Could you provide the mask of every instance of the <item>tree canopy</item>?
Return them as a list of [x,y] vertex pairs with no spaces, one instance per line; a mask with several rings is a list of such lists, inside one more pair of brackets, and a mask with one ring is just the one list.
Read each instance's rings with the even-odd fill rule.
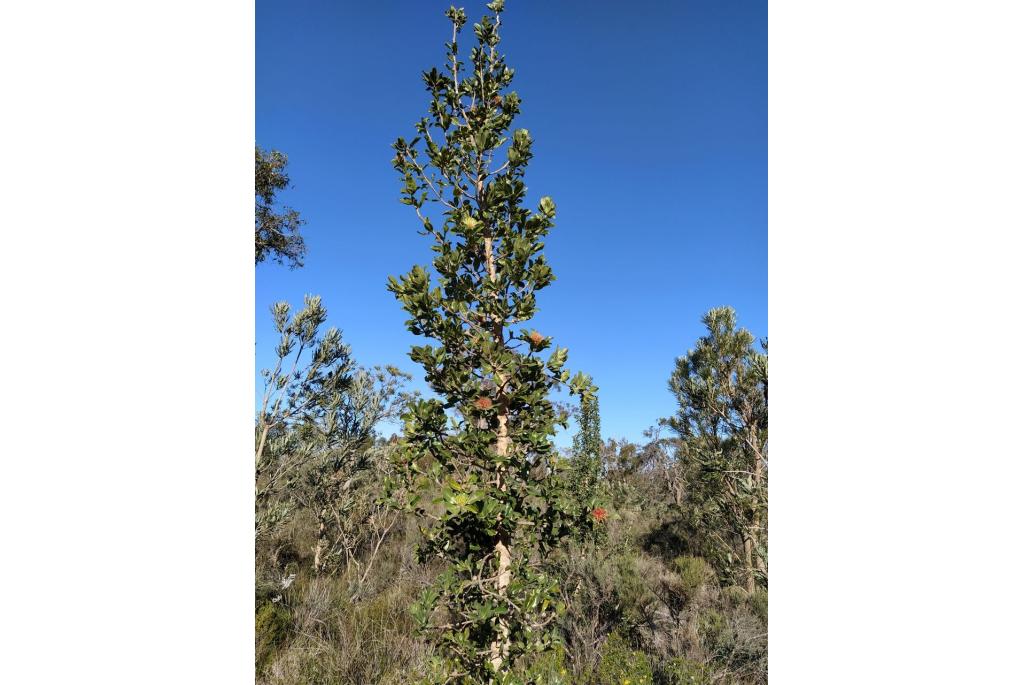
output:
[[269,257],[280,264],[286,264],[291,268],[302,267],[307,245],[298,230],[305,222],[297,211],[288,207],[276,208],[276,194],[290,186],[290,178],[286,171],[288,160],[287,155],[275,150],[267,152],[256,146],[255,153],[255,263],[259,264]]

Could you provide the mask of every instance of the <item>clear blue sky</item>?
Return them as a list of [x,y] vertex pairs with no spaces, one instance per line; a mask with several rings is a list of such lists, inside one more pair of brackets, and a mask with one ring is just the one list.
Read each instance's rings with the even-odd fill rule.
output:
[[[726,0],[640,0],[631,2],[508,0],[503,18],[503,49],[517,76],[513,85],[524,101],[515,126],[531,129],[535,154],[526,176],[530,207],[544,194],[554,198],[559,212],[545,250],[558,280],[539,294],[536,328],[570,349],[569,368],[590,373],[599,385],[603,436],[640,439],[643,430],[675,409],[666,385],[676,357],[686,352],[701,333],[700,317],[708,308],[729,304],[737,309],[740,322],[759,337],[767,335],[767,1]],[[271,262],[256,267],[256,367],[270,364],[276,339],[267,309],[277,299],[300,304],[305,293],[322,294],[332,325],[339,326],[361,365],[392,363],[414,374],[417,388],[425,388],[419,368],[406,357],[410,346],[425,341],[406,332],[404,311],[385,287],[386,277],[429,262],[431,253],[412,209],[398,202],[400,182],[390,163],[394,138],[413,135],[412,123],[425,114],[428,98],[419,74],[442,63],[451,25],[443,15],[448,1],[257,0],[256,109],[257,144],[288,153],[293,188],[280,196],[305,216],[306,267],[292,271]],[[464,5],[472,23],[484,12],[482,0]]]

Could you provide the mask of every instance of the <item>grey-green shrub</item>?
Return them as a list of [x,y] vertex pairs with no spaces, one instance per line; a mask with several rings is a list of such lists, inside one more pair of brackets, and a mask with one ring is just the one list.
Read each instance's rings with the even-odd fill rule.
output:
[[698,622],[698,631],[706,651],[715,656],[723,656],[731,650],[735,642],[734,636],[726,616],[717,610],[709,609],[700,615]]
[[758,587],[750,598],[751,608],[755,614],[763,621],[767,622],[768,612],[768,592]]
[[714,570],[706,560],[700,557],[684,555],[676,558],[675,563],[676,570],[680,578],[680,583],[686,595],[690,598],[706,585],[710,584],[715,578]]

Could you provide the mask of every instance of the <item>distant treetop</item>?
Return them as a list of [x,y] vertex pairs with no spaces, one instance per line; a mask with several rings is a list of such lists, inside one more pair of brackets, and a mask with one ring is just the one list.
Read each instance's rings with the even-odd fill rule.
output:
[[289,187],[290,180],[286,170],[288,160],[286,155],[276,150],[266,152],[256,145],[255,153],[255,263],[259,264],[269,256],[279,264],[286,264],[291,268],[304,266],[302,260],[306,253],[305,243],[298,231],[304,220],[300,218],[299,211],[284,206],[279,213],[274,211],[275,192]]

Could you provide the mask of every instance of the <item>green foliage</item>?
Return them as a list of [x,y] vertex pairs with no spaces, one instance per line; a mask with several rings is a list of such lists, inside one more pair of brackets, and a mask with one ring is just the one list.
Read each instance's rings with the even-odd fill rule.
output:
[[620,614],[618,623],[626,630],[634,630],[650,623],[654,616],[659,601],[653,590],[644,569],[639,566],[639,558],[633,554],[619,554],[616,565],[617,577],[614,590]]
[[307,296],[304,308],[292,315],[288,303],[277,303],[271,308],[280,337],[275,368],[264,370],[265,392],[256,427],[256,540],[258,549],[264,546],[267,538],[301,508],[311,513],[317,523],[314,563],[316,573],[335,568],[342,559],[347,566],[360,565],[355,551],[376,535],[378,542],[395,518],[379,501],[382,476],[388,469],[390,451],[377,443],[376,427],[380,422],[398,416],[411,396],[402,389],[409,376],[392,367],[359,369],[335,327],[321,332],[328,314],[319,297]]
[[686,484],[685,520],[692,530],[700,532],[704,554],[713,562],[724,579],[744,582],[748,590],[767,585],[767,441],[768,437],[767,356],[753,349],[754,338],[746,329],[737,328],[735,312],[730,307],[711,309],[703,319],[708,332],[685,356],[679,358],[668,385],[680,405],[676,415],[664,422],[678,434],[677,454]]
[[726,587],[722,589],[722,597],[731,607],[741,606],[745,604],[750,600],[751,596],[745,588],[736,585]]
[[268,602],[263,604],[257,609],[255,625],[256,643],[255,649],[257,670],[262,670],[276,651],[285,641],[291,629],[291,618],[289,612],[280,604]]
[[613,632],[602,647],[600,663],[594,677],[594,685],[652,685],[654,676],[651,660],[644,652],[632,648],[627,639],[619,632]]
[[286,263],[292,268],[300,267],[307,248],[298,230],[304,222],[297,211],[286,207],[279,212],[275,212],[276,193],[289,187],[290,179],[285,170],[288,162],[287,156],[277,150],[267,152],[256,146],[255,151],[255,262],[258,264],[270,256],[281,265]]
[[570,685],[573,681],[569,666],[566,662],[565,652],[561,645],[556,645],[554,648],[540,654],[530,663],[524,664],[522,669],[523,679],[538,685]]
[[536,294],[555,279],[543,253],[543,239],[554,224],[555,204],[544,196],[535,210],[524,209],[526,165],[532,156],[532,137],[524,128],[509,132],[521,100],[509,87],[514,74],[497,50],[503,1],[488,3],[491,13],[472,26],[476,44],[469,51],[470,68],[463,62],[458,38],[467,21],[464,10],[452,8],[446,13],[453,25],[446,66],[422,74],[430,99],[428,115],[416,124],[416,138],[396,140],[394,166],[403,178],[402,202],[414,207],[434,252],[434,277],[420,265],[388,284],[409,315],[407,329],[441,343],[413,347],[410,357],[424,367],[428,384],[441,398],[414,402],[405,415],[405,440],[398,463],[405,488],[395,499],[424,520],[419,558],[440,560],[444,570],[412,611],[436,648],[433,678],[462,682],[513,682],[516,659],[552,647],[548,628],[558,612],[558,581],[543,570],[542,559],[572,530],[578,510],[558,473],[562,467],[551,441],[557,425],[565,426],[566,416],[555,410],[548,393],[565,383],[572,393],[588,396],[592,391],[588,377],[565,370],[567,353],[538,332],[513,327],[531,320],[537,310]]
[[757,588],[750,596],[750,604],[753,611],[761,620],[767,623],[768,617],[768,595],[767,591],[761,588]]
[[603,531],[600,521],[594,521],[592,514],[598,503],[598,488],[600,481],[602,466],[602,449],[603,445],[600,434],[600,416],[597,394],[581,398],[578,418],[579,432],[573,437],[572,458],[572,466],[568,475],[569,485],[580,512],[580,522],[577,526],[578,537],[584,537],[597,525],[597,531]]
[[294,509],[294,486],[300,470],[313,456],[316,445],[305,439],[313,426],[325,424],[338,408],[340,399],[351,384],[354,365],[347,345],[343,344],[340,331],[330,328],[320,333],[328,314],[319,297],[306,295],[304,308],[292,315],[289,303],[277,302],[271,309],[280,340],[275,349],[277,357],[274,369],[263,369],[264,394],[256,425],[255,470],[256,494],[256,534],[257,542],[283,523]]
[[698,616],[697,624],[698,634],[701,640],[704,650],[714,658],[725,659],[735,648],[737,638],[736,633],[727,615],[718,609],[707,609]]
[[669,661],[662,670],[663,680],[666,685],[711,685],[712,681],[708,670],[703,664],[684,657],[678,657]]
[[596,482],[600,475],[601,465],[601,456],[603,444],[600,432],[600,417],[598,397],[594,395],[582,398],[580,402],[579,423],[579,431],[573,440],[573,458],[584,459],[588,462],[584,472],[589,481]]
[[392,367],[355,370],[344,390],[331,397],[324,410],[310,416],[301,426],[304,441],[314,449],[296,490],[296,498],[316,517],[318,532],[313,568],[319,573],[335,567],[342,561],[349,567],[359,565],[354,552],[375,534],[381,535],[395,519],[393,512],[379,500],[382,493],[377,486],[390,469],[391,447],[377,444],[375,430],[379,423],[398,416],[411,396],[402,390],[409,376]]
[[680,584],[686,596],[691,597],[706,585],[714,580],[715,576],[714,571],[708,562],[702,558],[690,556],[680,556],[675,559],[675,567],[680,579]]

